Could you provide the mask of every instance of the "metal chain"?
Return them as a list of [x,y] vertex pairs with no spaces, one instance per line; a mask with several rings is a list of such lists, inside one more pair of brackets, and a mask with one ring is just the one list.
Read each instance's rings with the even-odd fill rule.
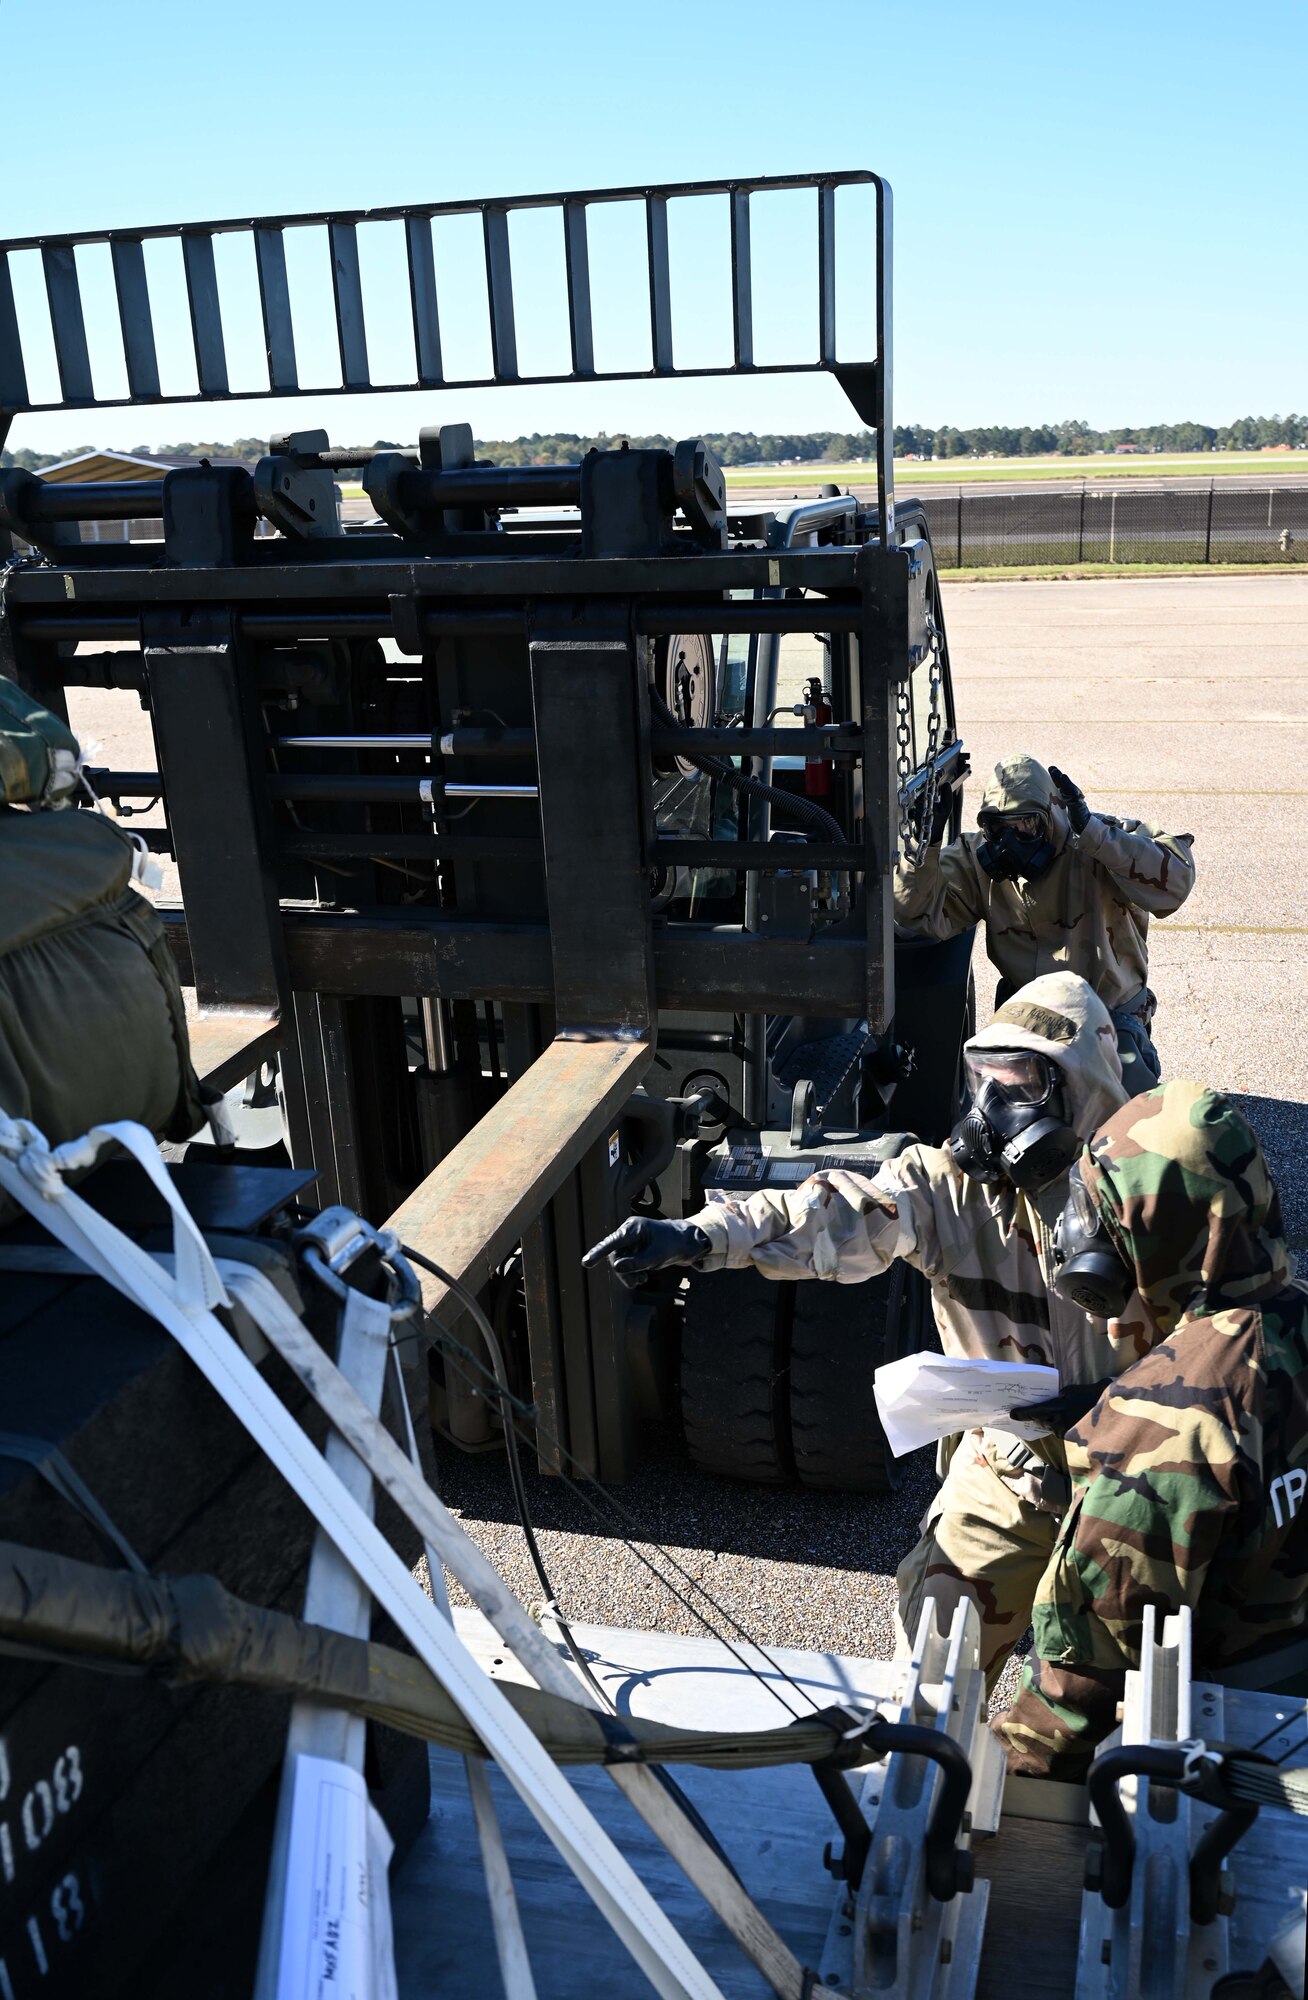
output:
[[907,857],[911,839],[907,802],[908,786],[912,776],[912,738],[909,682],[900,682],[896,691],[896,769],[899,812],[899,840],[901,851]]
[[899,785],[901,851],[907,864],[912,867],[920,866],[930,846],[939,792],[937,760],[941,749],[943,662],[943,633],[929,612],[927,622],[932,648],[929,669],[929,704],[925,761],[927,780],[917,832],[913,834],[907,806],[907,787],[912,774],[909,683],[902,683],[897,690],[897,770]]

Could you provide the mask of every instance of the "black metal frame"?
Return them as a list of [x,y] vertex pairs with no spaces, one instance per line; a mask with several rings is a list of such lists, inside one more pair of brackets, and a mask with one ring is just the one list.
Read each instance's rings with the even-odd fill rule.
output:
[[[478,634],[475,611],[456,608],[482,581],[470,565],[436,559],[267,569],[94,566],[101,544],[74,549],[74,564],[12,570],[6,588],[7,627],[17,676],[46,700],[57,683],[83,681],[72,645],[133,633],[143,650],[116,665],[116,682],[140,679],[154,712],[161,771],[101,776],[108,795],[164,793],[173,848],[188,879],[192,966],[203,997],[217,1004],[268,1004],[275,947],[265,940],[253,970],[252,899],[275,846],[285,855],[412,857],[519,865],[542,847],[524,805],[519,830],[471,834],[458,830],[305,834],[268,832],[277,800],[383,801],[399,793],[417,807],[420,778],[357,773],[358,753],[342,749],[337,776],[281,773],[250,762],[249,716],[268,695],[260,633],[298,623],[303,633],[383,631],[418,605],[423,625],[439,628],[449,605],[455,630]],[[514,616],[521,653],[530,622],[533,661],[543,657],[540,634],[561,620],[574,673],[612,653],[627,692],[603,725],[605,743],[616,743],[621,701],[645,684],[637,665],[641,628],[696,620],[720,630],[743,624],[742,611],[766,610],[793,632],[858,626],[869,671],[858,726],[818,740],[881,773],[859,844],[814,843],[811,865],[859,870],[883,888],[863,987],[834,969],[859,953],[849,941],[803,944],[724,934],[716,925],[662,925],[653,944],[657,1006],[696,1004],[702,992],[735,1009],[783,1008],[823,964],[819,990],[804,1011],[866,1014],[883,1026],[893,1012],[885,939],[894,848],[893,710],[897,681],[912,667],[904,637],[885,615],[886,573],[909,567],[911,548],[798,551],[779,560],[746,550],[666,560],[478,562],[495,597],[523,579],[533,592]],[[378,909],[375,925],[354,914],[289,909],[282,921],[307,983],[322,991],[412,992],[415,932],[447,939],[420,989],[446,998],[506,993],[534,1001],[547,996],[531,973],[534,923],[487,927]],[[567,829],[571,804],[591,806],[599,769],[579,712],[542,742],[543,690],[537,688],[536,727],[544,848],[561,885],[594,839],[592,819]],[[637,892],[639,868],[663,861],[750,869],[793,867],[794,852],[769,844],[653,839],[647,789],[632,772],[648,766],[646,721],[623,753],[604,763],[637,815],[626,860],[628,891]],[[724,605],[723,586],[762,587],[777,573],[784,588],[827,587],[838,595],[756,606]],[[247,717],[219,741],[212,702],[194,698],[196,674]],[[750,732],[749,749],[810,749],[805,731]],[[340,938],[340,971],[317,970],[304,938]],[[250,896],[222,895],[238,850],[250,872]],[[677,592],[672,614],[657,615],[657,585],[666,580]],[[477,776],[498,757],[444,760]],[[735,751],[730,730],[709,735],[718,753]],[[521,747],[513,745],[505,779],[521,777]],[[615,994],[603,1017],[621,1022],[624,1010]],[[558,931],[565,917],[552,898],[548,921]],[[497,640],[505,625],[494,612],[486,633]],[[650,1013],[631,993],[631,1021]],[[373,610],[403,593],[399,611]]]
[[[893,442],[891,434],[892,206],[889,184],[865,170],[806,176],[779,176],[570,191],[548,194],[40,235],[0,242],[0,446],[14,414],[38,411],[401,391],[470,389],[533,382],[687,378],[722,374],[832,372],[860,417],[876,430],[880,518],[893,525]],[[761,365],[754,360],[753,275],[750,198],[759,193],[812,190],[817,202],[818,323],[816,360]],[[732,293],[732,360],[723,366],[676,367],[673,337],[673,288],[669,258],[668,204],[681,198],[717,197],[729,203]],[[644,205],[651,367],[605,370],[595,367],[588,210],[633,201]],[[571,362],[567,371],[523,377],[519,369],[510,219],[521,212],[553,209],[561,214]],[[490,375],[457,378],[446,371],[442,353],[439,290],[431,222],[460,215],[480,217],[492,357]],[[404,310],[414,329],[415,370],[408,379],[377,384],[371,378],[357,230],[362,225],[401,221],[405,226],[408,290]],[[316,227],[327,231],[341,384],[302,387],[285,253],[285,230]],[[876,189],[876,320],[873,351],[840,355],[837,342],[837,191],[862,184]],[[261,305],[268,388],[232,390],[213,245],[219,236],[245,236],[252,242]],[[199,394],[162,394],[144,244],[173,241],[181,246]],[[96,394],[76,251],[98,243],[109,245],[128,390],[126,397]],[[24,251],[40,252],[61,395],[40,404],[29,397],[27,366],[8,258]]]
[[[262,264],[270,381],[299,394],[279,269],[280,231],[298,223],[328,224],[337,260],[336,315],[346,386],[365,389],[354,230],[365,219],[406,220],[422,382],[440,387],[430,241],[432,215],[482,215],[499,381],[516,379],[507,218],[518,208],[564,207],[576,380],[595,373],[587,333],[587,205],[642,199],[651,247],[654,375],[672,375],[666,203],[680,194],[728,195],[732,205],[735,354],[727,372],[751,372],[749,195],[772,187],[815,189],[821,237],[821,358],[878,428],[880,506],[873,512],[845,495],[782,514],[728,517],[722,477],[703,447],[593,453],[575,468],[477,467],[467,425],[424,430],[414,452],[332,451],[323,432],[282,437],[256,471],[203,465],[167,473],[150,506],[163,519],[163,544],[82,542],[79,525],[128,506],[115,489],[0,472],[0,537],[19,535],[38,555],[0,568],[0,668],[56,709],[70,684],[137,688],[153,715],[158,771],[98,774],[105,796],[163,799],[166,822],[148,840],[178,858],[186,907],[167,913],[176,959],[203,1006],[278,1018],[292,1156],[318,1166],[331,1197],[385,1217],[558,1034],[656,1040],[661,1017],[693,1017],[677,1076],[693,1067],[696,1037],[739,1048],[745,1076],[759,1073],[764,1015],[824,1016],[894,1028],[893,875],[900,811],[895,722],[900,693],[929,647],[933,557],[921,512],[893,513],[890,408],[890,191],[875,175],[728,182],[33,240],[45,255],[65,406],[98,407],[85,363],[75,245],[108,240],[115,256],[133,402],[158,401],[141,243],[182,237],[203,394],[228,398],[211,238],[224,229],[253,231]],[[620,1478],[632,1457],[637,1311],[604,1270],[579,1279],[578,1253],[626,1212],[634,1163],[606,1138],[523,1234],[530,1367],[545,1423],[587,1464]],[[736,839],[675,837],[655,826],[656,760],[708,754],[766,781],[785,752],[832,756],[842,837],[778,843],[757,795],[737,813]],[[673,636],[735,634],[751,643],[747,727],[673,732],[648,689]],[[849,182],[877,190],[878,353],[864,365],[836,360],[834,196]],[[828,635],[839,721],[823,729],[774,729],[767,714],[776,648],[786,633]],[[765,927],[795,868],[844,881],[849,914],[838,924]],[[738,886],[717,910],[655,908],[654,878],[710,868]],[[360,463],[382,521],[352,530],[335,521],[331,474]],[[23,408],[14,321],[0,285],[0,403]],[[400,1002],[421,1007],[426,1061],[413,1071]]]

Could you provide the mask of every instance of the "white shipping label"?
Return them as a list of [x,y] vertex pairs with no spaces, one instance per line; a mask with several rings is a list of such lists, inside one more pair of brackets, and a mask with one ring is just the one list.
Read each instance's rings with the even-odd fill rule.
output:
[[277,2000],[391,2000],[395,1987],[386,1869],[391,1849],[389,1837],[370,1805],[363,1775],[344,1763],[301,1754],[296,1762]]

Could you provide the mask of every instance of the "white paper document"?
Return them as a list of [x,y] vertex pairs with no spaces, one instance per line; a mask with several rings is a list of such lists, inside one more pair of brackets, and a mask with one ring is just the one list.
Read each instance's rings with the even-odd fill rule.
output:
[[283,1932],[276,2000],[393,2000],[396,1992],[391,1933],[387,1868],[392,1848],[390,1837],[369,1801],[363,1775],[345,1763],[301,1754],[296,1760]]
[[1014,1421],[1007,1415],[1011,1408],[1057,1395],[1060,1386],[1057,1368],[1044,1365],[949,1357],[928,1351],[905,1356],[874,1371],[874,1388],[878,1410],[889,1447],[897,1457],[949,1435],[982,1426],[1000,1428],[1028,1441],[1049,1434],[1040,1423]]

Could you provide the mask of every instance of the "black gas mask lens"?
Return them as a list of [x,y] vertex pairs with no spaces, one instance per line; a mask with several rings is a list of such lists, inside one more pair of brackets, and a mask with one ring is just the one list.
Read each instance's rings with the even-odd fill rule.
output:
[[1035,880],[1047,873],[1056,857],[1056,850],[1049,836],[1046,821],[1042,813],[1004,814],[986,810],[978,816],[980,826],[986,837],[976,850],[977,861],[986,874],[996,881],[1022,879]]
[[1121,1317],[1135,1288],[1135,1273],[1115,1246],[1096,1202],[1082,1180],[1079,1167],[1074,1165],[1069,1176],[1069,1196],[1053,1230],[1053,1291],[1095,1317],[1109,1319]]
[[950,1136],[950,1154],[962,1172],[984,1183],[1008,1181],[1029,1196],[1037,1193],[1061,1176],[1076,1157],[1080,1143],[1067,1118],[1062,1081],[1053,1062],[1036,1052],[983,1050],[964,1054],[964,1069],[973,1104]]

